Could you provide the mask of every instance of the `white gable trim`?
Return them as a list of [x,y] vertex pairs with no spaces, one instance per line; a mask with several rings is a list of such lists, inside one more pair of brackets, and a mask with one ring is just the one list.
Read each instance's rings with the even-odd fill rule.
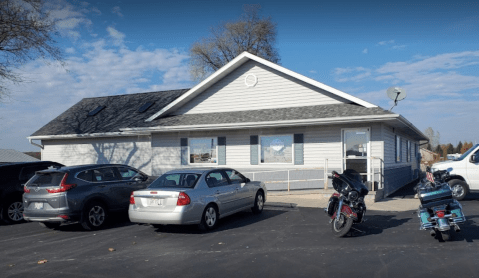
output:
[[200,83],[185,93],[177,99],[146,120],[148,122],[153,120],[164,114],[175,111],[175,110],[195,97],[228,74],[249,60],[253,60],[264,65],[302,81],[350,101],[368,108],[373,108],[377,106],[324,84],[302,75],[292,71],[266,60],[246,52],[244,52],[241,54]]

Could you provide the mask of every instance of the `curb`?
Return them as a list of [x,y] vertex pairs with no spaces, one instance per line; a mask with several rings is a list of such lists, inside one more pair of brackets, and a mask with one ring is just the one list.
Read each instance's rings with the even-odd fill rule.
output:
[[297,206],[297,204],[295,203],[289,203],[273,202],[267,202],[263,205],[266,207],[281,207],[292,208],[296,208]]

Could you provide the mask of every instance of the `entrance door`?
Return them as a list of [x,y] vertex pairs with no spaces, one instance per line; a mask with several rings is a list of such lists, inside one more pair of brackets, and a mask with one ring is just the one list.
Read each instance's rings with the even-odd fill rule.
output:
[[369,161],[368,157],[370,154],[370,132],[369,128],[357,128],[353,129],[343,129],[343,159],[344,157],[343,169],[351,169],[355,170],[360,173],[362,177],[364,182],[369,180]]

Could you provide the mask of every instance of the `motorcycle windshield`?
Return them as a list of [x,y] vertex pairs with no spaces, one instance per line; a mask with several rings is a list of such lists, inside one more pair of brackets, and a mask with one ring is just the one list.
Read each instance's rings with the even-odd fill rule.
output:
[[362,179],[360,175],[357,171],[351,169],[347,169],[343,172],[342,176],[346,179],[345,180],[351,187],[359,192],[361,196],[363,196],[367,195],[369,191],[365,185],[363,184]]

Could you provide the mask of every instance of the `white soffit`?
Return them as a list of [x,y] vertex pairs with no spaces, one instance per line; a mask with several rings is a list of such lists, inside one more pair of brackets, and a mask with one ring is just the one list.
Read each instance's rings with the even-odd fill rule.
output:
[[247,52],[244,52],[238,56],[206,79],[185,93],[177,99],[146,120],[147,122],[152,121],[162,115],[174,111],[195,97],[228,74],[249,60],[253,60],[302,81],[350,101],[368,108],[373,108],[377,106],[329,86],[297,73]]

